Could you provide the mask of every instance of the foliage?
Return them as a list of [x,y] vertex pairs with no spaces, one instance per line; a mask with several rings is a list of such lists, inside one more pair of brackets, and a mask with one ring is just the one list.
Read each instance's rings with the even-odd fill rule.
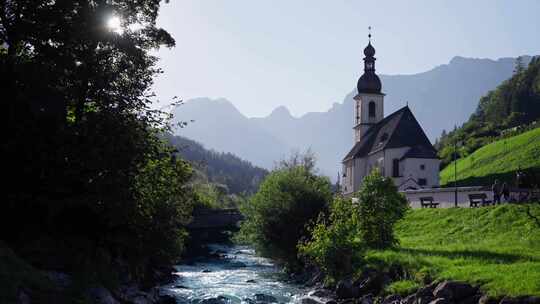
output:
[[[540,160],[537,155],[540,155],[540,127],[516,136],[496,141],[481,148],[464,158],[457,160],[457,180],[459,185],[476,185],[480,184],[489,185],[493,183],[494,179],[507,182],[512,186],[516,186],[515,174],[517,170],[523,171],[527,173],[529,177],[529,181],[527,183],[529,187],[538,187],[540,175]],[[452,165],[445,168],[440,173],[441,181],[441,185],[445,185],[452,184],[454,180],[454,162]]]
[[52,288],[52,285],[46,276],[38,271],[19,257],[10,249],[0,241],[0,303],[16,303],[16,299],[18,288],[21,286],[25,286],[42,291]]
[[517,60],[515,74],[481,99],[475,112],[466,123],[450,132],[444,131],[437,144],[443,168],[447,165],[456,157],[453,151],[455,142],[460,145],[457,157],[465,157],[479,148],[504,136],[516,128],[536,122],[540,117],[540,57],[534,57],[525,69],[521,60]]
[[394,226],[397,221],[403,217],[408,207],[408,203],[404,196],[400,194],[392,179],[383,177],[378,170],[374,170],[364,178],[359,192],[356,195],[359,201],[359,206],[358,210],[360,219],[359,226],[360,233],[365,245],[371,248],[386,248],[397,244],[397,240],[394,235]]
[[361,220],[359,217],[358,204],[353,203],[351,199],[336,196],[331,204],[328,218],[321,214],[318,220],[310,230],[311,235],[308,241],[301,242],[298,246],[299,254],[310,262],[315,264],[326,274],[335,279],[351,274],[356,267],[360,265],[362,253],[364,249],[359,231],[359,224]]
[[426,272],[434,280],[460,280],[480,285],[482,290],[493,296],[507,295],[511,296],[530,295],[540,296],[540,222],[540,206],[537,202],[526,205],[503,205],[491,207],[477,208],[424,209],[410,210],[396,226],[396,235],[400,241],[400,248],[368,251],[366,258],[369,264],[378,267],[400,264],[405,274],[403,280],[412,280],[423,286]]
[[401,280],[392,283],[385,288],[385,293],[388,294],[397,294],[402,296],[406,296],[411,294],[415,292],[421,287],[420,283],[412,280]]
[[[180,254],[183,225],[192,206],[191,191],[186,185],[192,170],[184,161],[177,161],[157,136],[166,125],[166,114],[151,109],[153,76],[161,72],[156,67],[157,58],[151,55],[151,51],[161,46],[174,47],[174,39],[164,30],[155,26],[160,1],[22,1],[0,1],[0,44],[5,49],[0,52],[0,78],[5,115],[2,154],[11,165],[6,167],[5,197],[0,214],[0,237],[23,258],[32,260],[34,264],[47,268],[61,267],[68,272],[80,271],[83,265],[99,260],[109,264],[108,271],[119,261],[129,261],[129,276],[143,278],[153,263],[170,262]],[[105,25],[112,16],[120,17],[124,32],[113,31]],[[43,239],[64,247],[51,246],[48,254],[36,254]],[[74,255],[61,254],[65,248],[80,248]],[[63,256],[62,265],[51,262],[50,256]],[[98,267],[88,267],[88,271],[99,272]]]
[[331,197],[331,184],[327,178],[317,176],[303,166],[277,168],[268,175],[261,184],[259,190],[241,209],[246,218],[241,227],[241,235],[243,240],[254,245],[258,252],[266,256],[272,257],[292,268],[298,266],[297,251],[297,244],[299,240],[308,236],[307,224],[315,220],[320,212],[326,209]]
[[166,139],[177,149],[179,155],[188,161],[201,172],[203,176],[200,180],[205,183],[215,184],[215,187],[221,187],[218,185],[224,185],[228,194],[252,194],[256,192],[260,183],[268,172],[264,169],[254,166],[249,162],[241,159],[230,153],[217,152],[212,150],[205,149],[202,145],[195,141],[179,136],[166,135]]

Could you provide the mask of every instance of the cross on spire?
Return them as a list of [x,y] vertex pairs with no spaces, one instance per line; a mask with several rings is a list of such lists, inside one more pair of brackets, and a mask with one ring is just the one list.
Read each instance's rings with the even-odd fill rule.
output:
[[368,37],[370,43],[371,40],[371,35],[372,37],[371,33],[372,27],[370,26],[368,26],[368,33],[369,31]]

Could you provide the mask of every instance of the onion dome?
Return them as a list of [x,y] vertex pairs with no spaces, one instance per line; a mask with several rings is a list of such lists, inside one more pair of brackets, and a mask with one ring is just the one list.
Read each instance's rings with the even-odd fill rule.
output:
[[371,44],[369,41],[368,46],[365,47],[364,51],[363,51],[365,56],[368,57],[373,57],[375,54],[375,49]]
[[359,79],[357,85],[358,93],[366,93],[379,94],[381,93],[382,85],[380,80],[378,76],[374,73],[364,73]]
[[364,48],[364,74],[358,79],[357,85],[358,93],[362,93],[381,94],[382,87],[381,82],[379,78],[375,73],[375,64],[376,58],[374,57],[375,53],[375,48],[371,44],[371,34],[369,34],[369,41],[368,45]]

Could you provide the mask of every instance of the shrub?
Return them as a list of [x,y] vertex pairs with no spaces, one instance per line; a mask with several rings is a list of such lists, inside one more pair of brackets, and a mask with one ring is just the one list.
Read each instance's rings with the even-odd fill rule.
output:
[[330,207],[330,213],[327,219],[321,214],[317,222],[311,229],[311,239],[298,245],[300,255],[320,268],[326,274],[335,279],[350,274],[360,261],[364,247],[360,238],[359,227],[360,222],[358,208],[358,204],[353,204],[351,200],[338,196],[333,201]]
[[361,220],[359,224],[360,233],[366,245],[371,248],[386,248],[394,245],[398,242],[394,235],[394,226],[397,221],[403,217],[408,207],[407,200],[398,191],[392,180],[393,179],[383,177],[378,170],[374,170],[373,172],[364,178],[360,191],[356,195],[359,201],[359,215]]
[[331,184],[327,178],[317,176],[304,166],[300,165],[292,167],[283,167],[270,173],[261,184],[258,192],[246,203],[241,208],[246,218],[242,225],[240,233],[240,239],[254,245],[256,249],[260,254],[274,258],[292,268],[299,266],[297,255],[297,244],[300,239],[308,235],[307,223],[316,219],[320,212],[324,210],[331,198]]

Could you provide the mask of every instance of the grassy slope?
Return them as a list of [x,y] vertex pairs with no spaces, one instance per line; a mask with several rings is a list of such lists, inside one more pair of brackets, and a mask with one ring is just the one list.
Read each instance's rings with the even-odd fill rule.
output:
[[[494,142],[479,149],[464,159],[459,159],[457,163],[458,181],[465,181],[466,184],[477,182],[487,184],[491,182],[490,177],[494,178],[496,177],[505,180],[511,180],[514,171],[520,167],[523,169],[540,167],[540,127],[516,136]],[[447,184],[453,182],[454,176],[454,164],[452,163],[440,172],[441,185]]]
[[[380,267],[388,267],[394,264],[402,265],[405,270],[402,281],[392,285],[393,292],[406,292],[415,287],[421,285],[425,278],[461,280],[481,285],[483,290],[492,296],[509,295],[540,295],[540,203],[522,206],[510,205],[472,209],[459,208],[451,209],[411,210],[397,226],[396,231],[401,243],[400,249],[368,252],[368,261]],[[527,213],[527,209],[536,218],[530,217]]]

